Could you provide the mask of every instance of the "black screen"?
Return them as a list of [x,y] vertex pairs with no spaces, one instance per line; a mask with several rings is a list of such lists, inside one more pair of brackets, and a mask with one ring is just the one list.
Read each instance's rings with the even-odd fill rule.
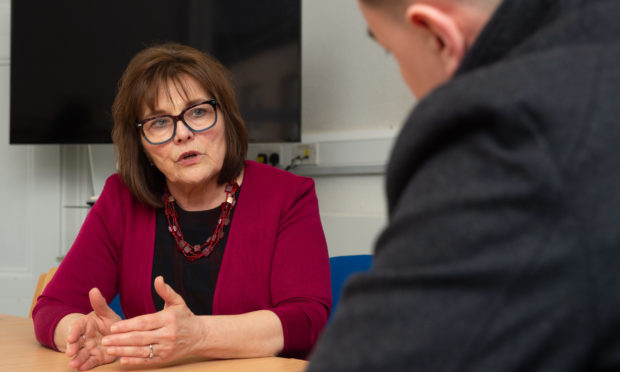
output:
[[133,55],[150,45],[170,41],[191,45],[216,57],[231,71],[238,102],[252,142],[292,142],[300,140],[301,65],[300,60],[300,0],[151,0],[147,1],[91,0],[63,0],[53,1],[13,0],[12,5],[10,143],[111,143],[111,107],[120,76]]

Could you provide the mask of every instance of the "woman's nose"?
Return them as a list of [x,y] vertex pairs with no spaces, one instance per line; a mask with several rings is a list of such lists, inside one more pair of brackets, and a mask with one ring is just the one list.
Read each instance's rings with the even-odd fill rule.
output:
[[194,134],[184,123],[182,120],[178,120],[175,124],[177,126],[175,135],[174,140],[175,143],[181,143],[190,139],[193,138]]

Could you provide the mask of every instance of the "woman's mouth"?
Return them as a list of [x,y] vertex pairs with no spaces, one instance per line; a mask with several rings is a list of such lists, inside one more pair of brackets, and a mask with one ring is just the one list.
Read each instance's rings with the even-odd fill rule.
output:
[[190,151],[183,153],[178,157],[177,161],[180,162],[190,162],[194,159],[198,157],[199,153],[196,151]]

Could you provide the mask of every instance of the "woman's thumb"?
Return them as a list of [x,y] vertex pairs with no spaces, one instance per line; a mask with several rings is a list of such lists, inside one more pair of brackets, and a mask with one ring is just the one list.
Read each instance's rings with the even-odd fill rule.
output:
[[164,307],[168,307],[174,305],[183,304],[184,306],[185,303],[181,296],[172,289],[169,285],[165,283],[162,276],[155,277],[154,287],[158,295],[163,299],[165,303]]
[[91,306],[95,313],[99,316],[106,318],[114,317],[116,314],[108,305],[105,299],[101,293],[98,288],[94,288],[89,291],[89,298]]

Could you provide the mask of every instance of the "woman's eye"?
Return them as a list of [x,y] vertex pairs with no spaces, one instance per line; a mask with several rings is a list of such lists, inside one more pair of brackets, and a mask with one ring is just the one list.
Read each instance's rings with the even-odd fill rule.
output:
[[167,126],[167,125],[169,122],[170,121],[166,118],[159,118],[152,120],[150,123],[150,127],[155,128],[161,128]]
[[206,114],[206,110],[202,108],[194,108],[196,109],[192,110],[191,115],[194,117],[200,117]]

